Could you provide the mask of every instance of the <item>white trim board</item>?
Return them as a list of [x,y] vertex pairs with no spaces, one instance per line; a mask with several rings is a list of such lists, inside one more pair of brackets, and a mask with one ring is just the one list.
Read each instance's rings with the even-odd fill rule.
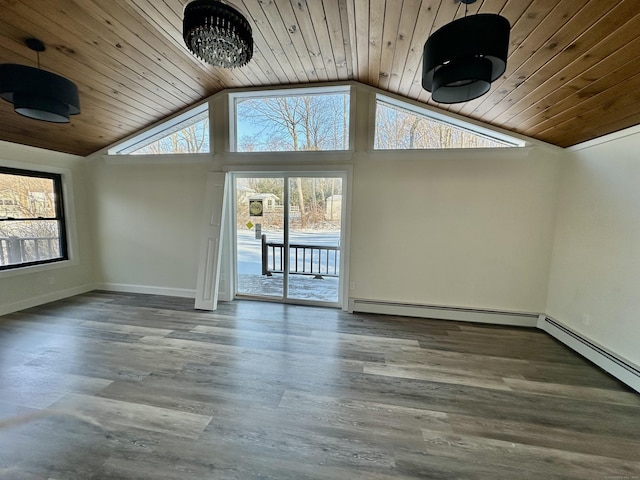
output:
[[196,298],[196,293],[195,289],[187,289],[164,287],[141,285],[110,283],[99,283],[94,286],[94,290],[101,290],[113,292],[130,293],[171,296],[186,298]]
[[574,152],[589,148],[613,141],[629,136],[639,134],[640,132],[640,125],[636,125],[619,131],[613,132],[609,134],[590,140],[583,142],[573,146],[567,148],[566,150],[570,152]]
[[43,295],[0,306],[0,316],[12,313],[34,307],[63,299],[92,291],[96,288],[93,284],[88,284],[68,289],[51,292]]
[[361,312],[403,316],[482,323],[526,327],[537,327],[539,314],[530,312],[516,312],[470,308],[446,306],[416,304],[381,301],[353,298],[349,298],[349,312]]
[[[499,311],[443,306],[422,305],[349,298],[348,309],[350,313],[361,312],[460,321],[527,327],[536,327],[547,333],[631,388],[640,393],[640,367],[586,338],[551,317],[541,314]],[[55,292],[6,305],[0,306],[0,316],[95,290],[174,296],[188,298],[195,298],[195,290],[123,284],[104,283],[85,285]]]

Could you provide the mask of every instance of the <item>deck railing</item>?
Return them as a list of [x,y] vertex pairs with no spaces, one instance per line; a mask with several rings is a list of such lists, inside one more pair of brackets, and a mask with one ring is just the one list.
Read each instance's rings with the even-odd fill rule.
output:
[[[289,274],[308,275],[320,279],[325,277],[339,277],[340,247],[297,244],[289,244]],[[262,275],[271,276],[275,273],[284,273],[285,261],[284,251],[285,247],[284,242],[267,242],[267,236],[262,234]]]
[[59,248],[60,240],[58,237],[0,237],[0,265],[13,265],[55,258],[60,256]]

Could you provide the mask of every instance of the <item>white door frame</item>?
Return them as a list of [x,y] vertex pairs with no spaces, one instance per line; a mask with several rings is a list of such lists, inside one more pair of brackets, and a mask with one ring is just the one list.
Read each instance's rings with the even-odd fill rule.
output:
[[229,232],[230,245],[224,244],[224,255],[228,254],[232,262],[225,262],[226,266],[233,262],[233,268],[225,272],[223,267],[221,274],[227,276],[222,282],[232,286],[233,298],[237,297],[237,249],[235,237],[232,233],[236,231],[235,193],[236,178],[249,177],[281,177],[287,180],[292,177],[328,177],[332,176],[341,177],[343,181],[343,190],[340,246],[341,244],[340,267],[339,301],[335,303],[289,299],[276,299],[268,297],[252,297],[267,301],[274,301],[293,304],[336,307],[348,311],[350,241],[351,225],[350,213],[351,209],[352,165],[300,166],[273,166],[247,166],[226,168],[229,174],[229,180],[231,187],[227,191],[227,204],[229,208],[228,213],[225,217],[225,231]]

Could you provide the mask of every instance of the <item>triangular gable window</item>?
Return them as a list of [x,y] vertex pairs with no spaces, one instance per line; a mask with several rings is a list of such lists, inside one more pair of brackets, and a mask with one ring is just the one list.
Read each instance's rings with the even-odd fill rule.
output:
[[523,141],[464,122],[446,118],[442,115],[438,115],[425,109],[421,109],[387,97],[379,96],[376,101],[375,149],[380,150],[439,149],[462,149],[516,147],[525,146]]
[[149,155],[210,153],[210,137],[208,103],[200,106],[148,130],[124,142],[109,150],[110,155]]

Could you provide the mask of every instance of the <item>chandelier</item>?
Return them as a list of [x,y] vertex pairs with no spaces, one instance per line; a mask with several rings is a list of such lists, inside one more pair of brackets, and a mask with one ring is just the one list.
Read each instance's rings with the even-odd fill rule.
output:
[[[467,17],[465,12],[466,16],[443,26],[429,37],[424,46],[422,87],[432,93],[432,100],[439,103],[449,104],[465,102],[480,97],[489,91],[491,84],[505,72],[509,43],[510,24],[506,18],[496,14],[478,14]],[[475,0],[459,0],[466,4],[475,2]]]
[[183,25],[183,37],[186,44],[193,54],[207,63],[216,66],[227,68],[242,67],[249,62],[253,54],[253,43],[251,26],[243,15],[233,7],[220,1],[210,0],[194,0],[185,7]]
[[39,53],[45,50],[44,44],[39,39],[31,38],[25,41],[26,45],[32,50],[36,52],[38,68],[16,64],[0,64],[0,97],[14,105],[14,111],[19,114],[34,119],[56,123],[68,123],[71,115],[80,113],[79,99],[77,86],[71,81],[59,75],[40,69]]

